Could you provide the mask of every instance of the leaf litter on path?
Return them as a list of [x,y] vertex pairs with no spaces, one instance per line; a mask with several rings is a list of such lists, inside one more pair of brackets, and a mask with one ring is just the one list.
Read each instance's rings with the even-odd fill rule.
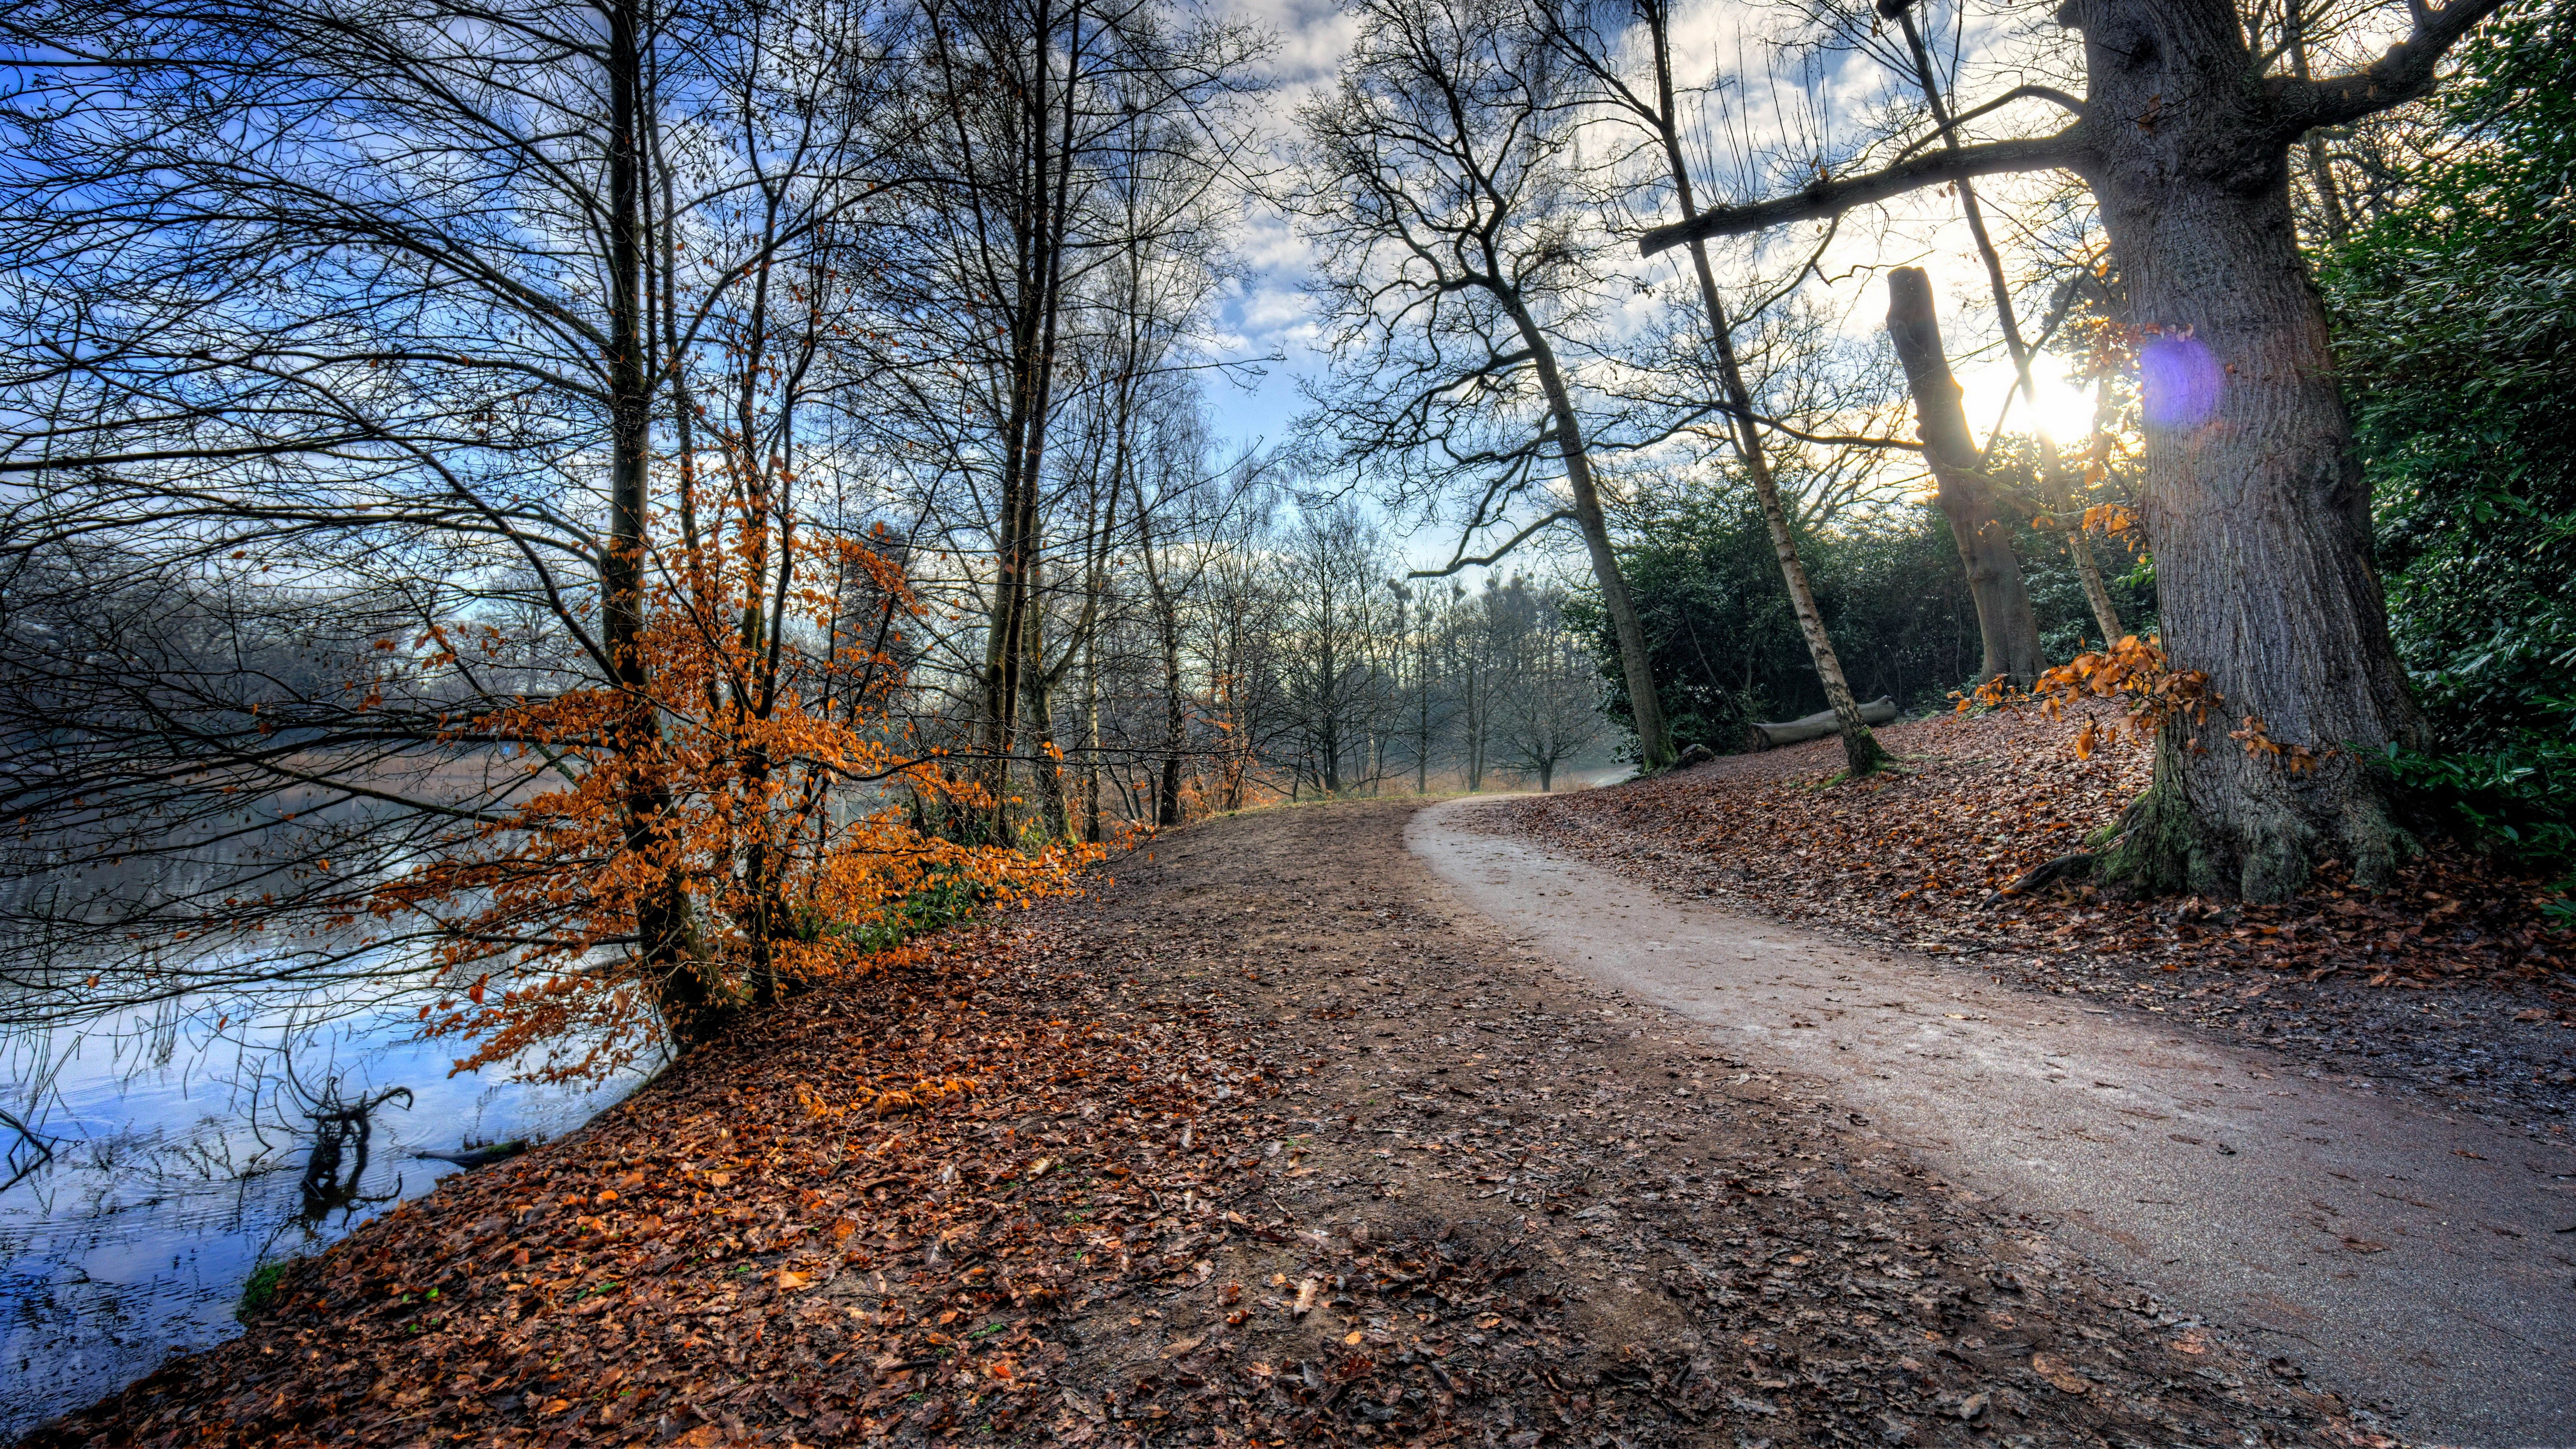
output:
[[2373,1420],[2084,1265],[2037,1220],[2005,1214],[1929,1174],[1849,1112],[1716,1057],[1624,1001],[1538,967],[1442,908],[1400,844],[1404,807],[1363,804],[1260,814],[1163,836],[1152,863],[1129,857],[1096,895],[937,940],[917,963],[778,1006],[574,1135],[442,1186],[290,1272],[244,1335],[37,1432],[34,1444],[776,1444],[891,1443],[1579,1445],[2178,1441],[2387,1445]]

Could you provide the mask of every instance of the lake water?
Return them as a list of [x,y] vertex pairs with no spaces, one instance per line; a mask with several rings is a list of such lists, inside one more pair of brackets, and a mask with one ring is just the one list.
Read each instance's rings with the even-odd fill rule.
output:
[[[1,1107],[53,1141],[53,1155],[0,1193],[0,1442],[146,1375],[170,1355],[207,1348],[241,1331],[233,1310],[261,1263],[312,1253],[459,1167],[413,1154],[565,1134],[631,1091],[640,1073],[585,1089],[514,1083],[504,1067],[449,1078],[457,1042],[410,1043],[408,1011],[313,1022],[279,1010],[223,1026],[181,1002],[165,1013],[34,1033],[7,1044]],[[331,1116],[399,1089],[362,1118]],[[21,1142],[0,1181],[34,1160]]]

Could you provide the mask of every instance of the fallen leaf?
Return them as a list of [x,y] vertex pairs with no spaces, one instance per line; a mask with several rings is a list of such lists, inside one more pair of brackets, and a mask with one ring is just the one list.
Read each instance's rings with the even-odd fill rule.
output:
[[2089,1383],[2060,1359],[2048,1353],[2034,1353],[2030,1363],[2031,1370],[2062,1393],[2079,1396],[2089,1392]]

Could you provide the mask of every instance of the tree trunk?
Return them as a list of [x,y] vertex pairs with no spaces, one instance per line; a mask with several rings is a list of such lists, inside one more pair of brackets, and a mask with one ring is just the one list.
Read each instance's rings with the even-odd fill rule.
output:
[[[623,794],[624,848],[645,861],[676,857],[676,843],[662,839],[672,800],[662,772],[660,727],[644,639],[647,622],[645,586],[653,377],[647,352],[645,167],[641,144],[644,73],[640,20],[632,3],[614,3],[607,7],[608,30],[604,77],[611,99],[609,173],[609,420],[612,433],[609,538],[600,562],[606,646],[624,713],[618,732],[619,768],[626,772]],[[641,892],[633,908],[642,981],[675,1045],[684,1050],[715,1035],[736,1003],[711,963],[699,960],[689,896],[674,860],[661,881]]]
[[1164,676],[1165,712],[1164,756],[1157,805],[1157,826],[1179,826],[1182,822],[1180,785],[1186,741],[1187,697],[1183,679],[1176,599],[1158,582],[1154,590]]
[[2053,445],[2045,448],[2043,462],[2056,475],[2060,510],[2068,551],[2076,566],[2088,603],[2106,647],[2122,637],[2122,626],[2083,521],[2080,500]]
[[[1954,184],[1969,230],[1985,268],[2003,337],[2016,371],[2017,383],[2026,402],[2037,403],[2031,360],[2033,349],[2021,333],[1999,250],[1992,241],[1972,182],[1963,178]],[[1938,82],[1933,62],[1910,7],[1900,6],[1897,14],[1928,109],[1941,129],[1944,149],[1956,152],[1964,145]],[[2117,620],[2091,548],[2079,528],[2067,532],[2068,550],[2106,643],[2119,637]],[[2055,441],[2042,430],[2037,437],[2043,485],[2065,498],[2071,494]],[[1990,642],[1986,657],[1990,666],[1994,657]],[[2289,0],[2294,12],[2298,0]]]
[[[2318,861],[2339,857],[2372,889],[2389,885],[2407,840],[2396,823],[2383,749],[2420,743],[2424,732],[2388,635],[2382,586],[2372,565],[2369,502],[2337,383],[2326,318],[2295,245],[2286,150],[2233,9],[2222,0],[2079,0],[2065,14],[2083,29],[2095,113],[2139,119],[2103,130],[2091,181],[2139,323],[2146,438],[2143,516],[2158,568],[2167,654],[2174,669],[2206,671],[2226,717],[2168,728],[2152,788],[2130,810],[2100,869],[2131,885],[2278,901],[2299,889]],[[2226,732],[2252,715],[2276,742],[2337,751],[2315,769],[2297,774],[2236,747]]]
[[[1871,732],[1843,672],[1799,556],[1733,343],[1731,326],[1703,241],[1689,247],[1731,416],[1731,431],[1762,512],[1797,622],[1844,742],[1847,767],[1854,776],[1870,775],[1888,759]],[[1676,124],[1667,8],[1658,0],[1646,8],[1655,67],[1658,111],[1653,117],[1684,221],[1697,214],[1688,167]]]
[[2006,526],[1995,507],[1991,485],[1980,473],[1958,386],[1945,359],[1928,278],[1920,268],[1903,267],[1890,271],[1887,328],[1906,372],[1941,509],[1949,521],[1974,598],[1984,655],[1979,682],[2002,676],[2027,689],[2045,667],[2040,652],[2036,618]]
[[1426,618],[1424,622],[1425,637],[1417,640],[1415,665],[1418,711],[1416,738],[1417,748],[1417,795],[1427,794],[1428,759],[1431,740],[1429,659]]
[[1669,767],[1675,756],[1652,675],[1642,626],[1616,561],[1589,461],[1580,422],[1550,342],[1520,299],[1506,296],[1502,299],[1524,339],[1551,411],[1579,527],[1620,648],[1622,668],[1643,759],[1649,770]]
[[1029,728],[1031,775],[1040,795],[1044,825],[1050,842],[1065,840],[1070,830],[1061,747],[1055,741],[1053,705],[1055,679],[1044,666],[1044,610],[1036,592],[1040,583],[1040,564],[1033,562],[1029,582],[1032,599],[1026,608],[1022,638],[1023,662],[1021,668]]
[[1082,788],[1083,808],[1083,839],[1096,845],[1104,841],[1100,783],[1102,741],[1098,645],[1096,633],[1084,641],[1084,717],[1085,763]]
[[[1749,723],[1750,744],[1758,751],[1822,738],[1839,730],[1839,718],[1831,709],[1784,722]],[[1862,717],[1871,724],[1891,723],[1898,717],[1899,711],[1892,697],[1883,696],[1860,707]]]

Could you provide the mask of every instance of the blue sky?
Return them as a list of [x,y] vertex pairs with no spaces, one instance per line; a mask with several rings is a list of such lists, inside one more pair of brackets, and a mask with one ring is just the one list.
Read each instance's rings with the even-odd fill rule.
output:
[[[1844,336],[1874,348],[1885,308],[1884,269],[1900,264],[1930,271],[1973,428],[1981,434],[1992,424],[2013,380],[1995,333],[1985,277],[1952,196],[1928,191],[1849,220],[1821,270],[1828,282],[1808,281],[1802,295],[1833,317]],[[1277,214],[1250,200],[1238,247],[1249,273],[1218,318],[1237,357],[1282,356],[1249,391],[1219,384],[1213,397],[1221,433],[1238,444],[1282,441],[1303,404],[1296,383],[1328,365],[1316,348],[1311,306],[1302,291],[1306,255],[1300,241]],[[1332,0],[1208,0],[1213,12],[1264,27],[1279,40],[1273,63],[1281,88],[1271,116],[1275,140],[1286,141],[1294,106],[1317,86],[1330,82],[1353,28]],[[1701,0],[1676,16],[1677,69],[1685,84],[1713,73],[1724,54],[1730,71],[1743,73],[1760,51],[1742,37],[1782,18],[1779,10],[1734,0]],[[1823,112],[1839,126],[1892,81],[1877,61],[1854,53],[1834,58],[1789,104]],[[1991,59],[1971,66],[1959,89],[1969,99],[2009,88],[2001,73],[2029,58],[2028,48],[1997,36],[1970,35],[1966,52]],[[2053,432],[2079,437],[2089,418],[2089,401],[2057,383],[2055,362],[2044,358],[2039,370]],[[2008,260],[2027,242],[1995,215],[2016,192],[2034,196],[2054,182],[2001,179],[1980,186]],[[1417,561],[1446,558],[1455,538],[1430,529],[1411,539],[1404,550]],[[1641,276],[1660,276],[1681,254],[1638,264]],[[1754,128],[1788,124],[1779,116],[1755,116]],[[1388,519],[1390,535],[1403,537],[1408,520]]]

